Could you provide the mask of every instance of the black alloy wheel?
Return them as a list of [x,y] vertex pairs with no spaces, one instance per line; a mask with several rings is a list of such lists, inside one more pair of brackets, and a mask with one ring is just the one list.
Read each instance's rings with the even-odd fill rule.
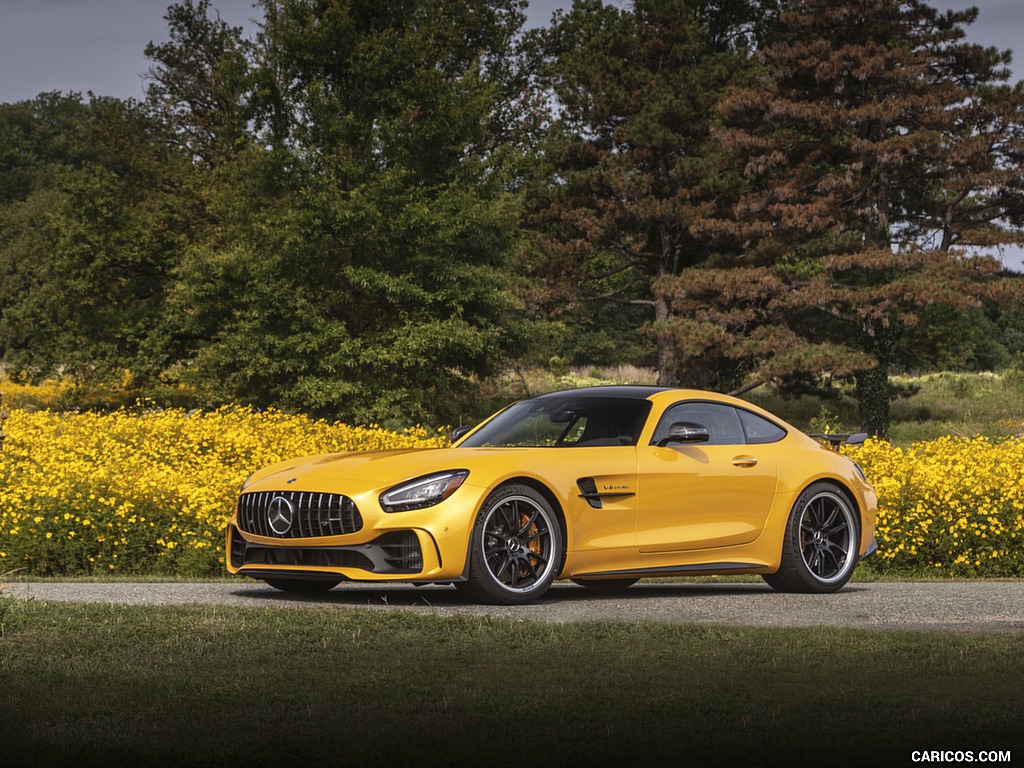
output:
[[455,584],[469,598],[478,602],[504,604],[522,604],[536,599],[546,592],[562,567],[563,540],[560,522],[549,502],[534,489],[524,485],[512,484],[497,488],[487,499],[477,517],[470,545],[468,581]]
[[847,583],[858,560],[860,538],[858,520],[853,504],[843,492],[832,483],[822,482],[808,487],[798,498],[788,521],[783,543],[782,562],[776,574],[767,574],[762,577],[774,590],[787,592],[825,593],[837,591]]

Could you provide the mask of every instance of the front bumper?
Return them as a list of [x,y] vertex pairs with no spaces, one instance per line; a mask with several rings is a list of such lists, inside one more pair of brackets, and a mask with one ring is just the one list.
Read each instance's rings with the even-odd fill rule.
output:
[[236,570],[267,566],[274,567],[280,566],[304,568],[352,568],[378,574],[408,575],[421,573],[424,569],[423,548],[415,531],[395,531],[384,534],[371,542],[357,545],[325,546],[305,546],[269,545],[247,542],[239,528],[232,526],[229,530],[230,566]]
[[[377,491],[351,496],[353,510],[346,510],[344,526],[328,525],[326,518],[338,519],[338,505],[323,504],[325,523],[320,527],[316,513],[303,509],[296,512],[296,529],[281,534],[268,522],[271,502],[279,496],[286,496],[296,491],[255,491],[243,493],[226,531],[227,570],[231,573],[259,578],[304,577],[336,577],[356,581],[455,581],[463,577],[473,521],[487,491],[464,484],[451,498],[426,509],[388,513],[379,508]],[[254,511],[252,501],[258,494],[267,506]]]
[[877,549],[877,539],[873,536],[866,549],[863,554],[860,555],[858,562],[862,561],[867,558],[876,553]]

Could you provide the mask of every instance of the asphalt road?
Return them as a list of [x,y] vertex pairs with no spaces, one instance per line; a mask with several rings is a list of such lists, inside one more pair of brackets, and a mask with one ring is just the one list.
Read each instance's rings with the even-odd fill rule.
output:
[[71,583],[37,582],[0,585],[0,590],[20,598],[61,602],[93,602],[147,605],[191,604],[302,609],[332,609],[400,610],[423,614],[458,615],[486,615],[547,622],[612,621],[632,622],[645,621],[692,622],[762,626],[838,626],[888,630],[899,629],[995,632],[1024,630],[1024,581],[986,581],[915,583],[853,583],[834,595],[792,595],[775,593],[761,583],[668,584],[642,582],[621,593],[606,594],[568,584],[556,584],[541,601],[527,606],[509,607],[479,606],[465,603],[453,588],[432,586],[343,584],[328,593],[312,596],[288,595],[251,580],[226,583]]

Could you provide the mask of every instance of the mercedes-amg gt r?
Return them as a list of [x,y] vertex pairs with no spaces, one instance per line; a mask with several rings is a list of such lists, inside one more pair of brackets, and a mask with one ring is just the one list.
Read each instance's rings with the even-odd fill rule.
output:
[[749,402],[705,391],[633,386],[611,386],[562,391],[516,402],[474,428],[456,430],[450,448],[336,454],[297,458],[260,470],[247,480],[227,529],[228,570],[288,591],[326,591],[343,580],[452,583],[473,601],[514,604],[538,599],[560,577],[593,588],[621,589],[644,577],[710,574],[760,574],[775,590],[826,593],[842,588],[858,562],[875,550],[876,495],[855,462]]

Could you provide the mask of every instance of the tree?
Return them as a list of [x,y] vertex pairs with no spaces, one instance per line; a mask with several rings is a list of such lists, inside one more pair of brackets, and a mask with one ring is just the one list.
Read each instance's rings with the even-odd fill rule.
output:
[[210,6],[210,0],[185,0],[169,7],[165,17],[171,40],[158,44],[151,42],[146,46],[145,55],[156,63],[148,70],[147,103],[173,131],[173,135],[193,161],[209,167],[217,166],[251,139],[248,129],[251,112],[251,65],[248,46],[242,39],[242,28],[229,26]]
[[851,375],[857,367],[870,364],[871,359],[828,340],[811,341],[802,337],[783,321],[782,315],[793,312],[786,302],[787,284],[772,267],[732,265],[721,267],[705,266],[678,276],[665,276],[654,284],[654,292],[669,304],[671,315],[662,332],[675,346],[706,371],[717,371],[717,378],[707,384],[739,394],[771,381],[787,395],[822,391],[819,379],[830,380]]
[[504,159],[496,149],[494,117],[509,95],[489,64],[503,59],[523,19],[521,0],[387,0],[267,0],[263,26],[254,50],[254,124],[265,132],[219,172],[223,182],[209,199],[210,213],[221,225],[191,247],[179,272],[173,303],[182,334],[192,338],[194,352],[184,369],[219,395],[358,420],[450,419],[458,416],[459,400],[478,380],[502,366],[522,338],[506,268],[516,243],[517,196],[510,191]]
[[1022,242],[1020,224],[1024,206],[1021,162],[1024,89],[1006,85],[1009,53],[967,44],[963,27],[976,19],[977,10],[941,14],[922,0],[854,0],[841,4],[819,0],[784,3],[777,30],[759,54],[765,73],[758,87],[737,90],[723,102],[721,140],[737,157],[751,186],[720,230],[749,240],[751,257],[773,266],[790,287],[783,304],[796,320],[806,320],[811,310],[819,320],[794,328],[807,340],[843,344],[871,357],[875,365],[858,368],[856,382],[864,428],[886,436],[889,424],[888,375],[900,337],[916,325],[923,309],[934,304],[965,308],[1008,287],[998,281],[999,263],[966,253],[963,246]]
[[12,104],[0,104],[0,204],[26,199],[33,191],[53,185],[56,172],[63,166],[78,166],[93,153],[78,126],[89,121],[89,108],[78,94],[63,95],[54,92],[41,94],[34,99]]
[[534,272],[557,288],[549,297],[554,305],[607,301],[648,310],[648,330],[655,343],[659,384],[676,384],[681,375],[696,383],[708,369],[702,348],[680,344],[679,323],[668,292],[655,288],[671,278],[683,279],[701,267],[730,264],[739,259],[740,242],[726,238],[710,239],[705,231],[706,221],[723,216],[739,193],[740,175],[724,172],[723,155],[712,135],[714,106],[727,88],[748,77],[750,60],[744,45],[753,13],[749,3],[714,3],[695,0],[637,0],[628,11],[593,0],[577,0],[569,12],[559,15],[540,41],[548,61],[544,79],[551,90],[556,112],[544,150],[550,170],[544,187],[535,193],[530,225],[544,233]]
[[31,181],[29,194],[0,208],[0,355],[7,365],[36,378],[62,372],[80,377],[119,378],[127,368],[138,378],[158,375],[175,355],[162,321],[167,284],[189,226],[177,189],[183,168],[159,126],[135,103],[93,96],[87,104],[77,95],[62,97],[50,94],[14,107],[31,118],[23,123],[27,149],[16,170]]

